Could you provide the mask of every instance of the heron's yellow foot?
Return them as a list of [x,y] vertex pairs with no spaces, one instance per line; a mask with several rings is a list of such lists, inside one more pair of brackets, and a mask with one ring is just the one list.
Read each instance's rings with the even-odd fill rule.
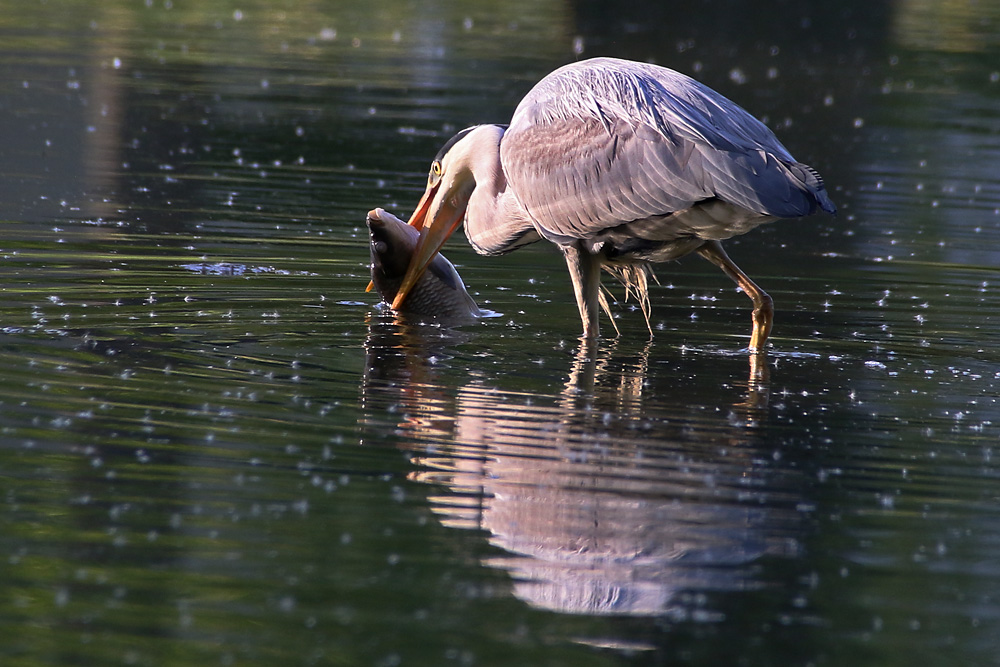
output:
[[752,314],[752,320],[753,326],[749,348],[751,352],[760,352],[764,351],[766,342],[770,334],[773,324],[773,301],[770,296],[760,290],[754,299],[754,308]]

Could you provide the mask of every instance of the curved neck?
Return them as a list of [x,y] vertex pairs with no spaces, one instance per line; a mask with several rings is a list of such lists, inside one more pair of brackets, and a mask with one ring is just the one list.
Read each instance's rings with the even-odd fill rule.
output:
[[475,186],[470,196],[465,221],[465,232],[470,243],[479,254],[489,255],[505,253],[525,243],[537,240],[537,235],[528,234],[535,230],[526,213],[509,187],[500,161],[500,144],[505,128],[495,125],[484,125],[476,129],[466,140],[472,144],[468,153],[470,157],[466,167],[471,173]]

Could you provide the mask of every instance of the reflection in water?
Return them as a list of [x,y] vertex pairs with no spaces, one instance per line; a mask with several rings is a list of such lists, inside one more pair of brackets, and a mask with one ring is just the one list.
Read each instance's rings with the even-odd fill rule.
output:
[[688,400],[680,401],[675,414],[646,415],[646,380],[651,342],[636,355],[617,354],[615,341],[598,348],[581,341],[562,389],[554,396],[509,392],[494,387],[482,377],[471,377],[454,390],[442,384],[442,370],[455,347],[467,341],[463,332],[373,319],[366,346],[367,366],[363,389],[368,414],[392,414],[393,429],[412,450],[421,469],[414,478],[446,487],[448,492],[432,497],[433,508],[446,526],[488,530],[490,543],[504,551],[484,563],[511,573],[515,595],[534,606],[571,613],[687,616],[708,611],[692,608],[692,593],[742,590],[760,585],[753,566],[763,555],[790,556],[798,552],[796,498],[774,474],[753,433],[755,415],[766,401],[766,386],[751,383],[748,396],[733,407],[734,418],[692,419]]
[[[445,664],[996,664],[997,642],[998,317],[1000,313],[1000,3],[919,0],[822,3],[725,3],[723,12],[672,3],[462,2],[259,2],[6,2],[0,61],[0,219],[4,220],[0,449],[4,504],[0,515],[5,637],[0,664]],[[511,314],[455,332],[363,319],[366,248],[359,220],[374,205],[396,210],[419,196],[427,158],[460,126],[504,119],[539,76],[574,58],[581,53],[647,59],[690,73],[757,113],[836,185],[841,217],[765,228],[733,245],[733,257],[774,290],[780,313],[767,409],[767,381],[748,391],[741,356],[699,345],[739,346],[719,339],[747,314],[715,270],[697,263],[673,277],[672,295],[691,304],[657,300],[657,339],[645,355],[630,337],[578,356],[552,347],[564,331],[566,276],[545,272],[534,249],[483,263],[461,242],[450,251],[484,304]],[[568,617],[491,596],[499,579],[534,604],[565,608],[667,608],[665,617]],[[639,657],[564,645],[581,635],[602,646],[647,642],[658,650]],[[727,619],[709,627],[671,621],[721,610]],[[428,494],[442,520],[474,531],[424,525]],[[386,440],[422,462],[418,468],[377,442]],[[370,337],[364,392],[358,349]],[[698,595],[711,587],[760,591]]]

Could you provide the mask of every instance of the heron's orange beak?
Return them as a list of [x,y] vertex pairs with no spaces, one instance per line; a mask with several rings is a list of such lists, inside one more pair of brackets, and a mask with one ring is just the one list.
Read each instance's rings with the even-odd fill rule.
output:
[[449,196],[444,197],[432,212],[432,206],[435,202],[435,196],[441,186],[439,182],[436,186],[427,188],[408,224],[421,231],[420,237],[401,285],[391,306],[394,310],[399,308],[407,296],[446,241],[457,228],[463,219],[467,205],[467,201],[457,201]]

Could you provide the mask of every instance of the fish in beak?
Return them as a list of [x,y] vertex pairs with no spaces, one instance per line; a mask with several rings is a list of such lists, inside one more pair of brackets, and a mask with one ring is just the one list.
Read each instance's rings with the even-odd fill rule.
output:
[[400,312],[454,319],[464,319],[480,317],[482,313],[466,289],[455,267],[435,249],[408,291],[406,299],[400,300],[399,295],[406,277],[410,276],[423,234],[380,208],[370,211],[366,220],[370,235],[371,271],[373,285],[385,302],[393,304],[392,308]]
[[402,308],[404,302],[447,240],[460,225],[464,217],[467,205],[467,198],[451,192],[444,186],[440,178],[434,182],[430,182],[409,222],[410,226],[420,232],[408,269],[392,303],[392,308],[398,310]]
[[[428,186],[408,224],[418,231],[422,230],[427,213],[429,207],[434,194],[437,190],[437,186]],[[399,220],[382,209],[378,208],[369,212],[367,222],[371,232],[372,221],[378,222],[382,219],[387,219],[390,217],[395,220]],[[410,291],[417,280],[419,280],[419,274],[407,284],[407,288],[404,296]],[[373,279],[368,285],[365,291],[370,292],[375,286],[375,282]],[[394,309],[398,309],[402,302],[400,298],[400,303],[391,305]],[[409,257],[413,257],[412,249]],[[373,256],[373,266],[374,264],[374,254]]]

